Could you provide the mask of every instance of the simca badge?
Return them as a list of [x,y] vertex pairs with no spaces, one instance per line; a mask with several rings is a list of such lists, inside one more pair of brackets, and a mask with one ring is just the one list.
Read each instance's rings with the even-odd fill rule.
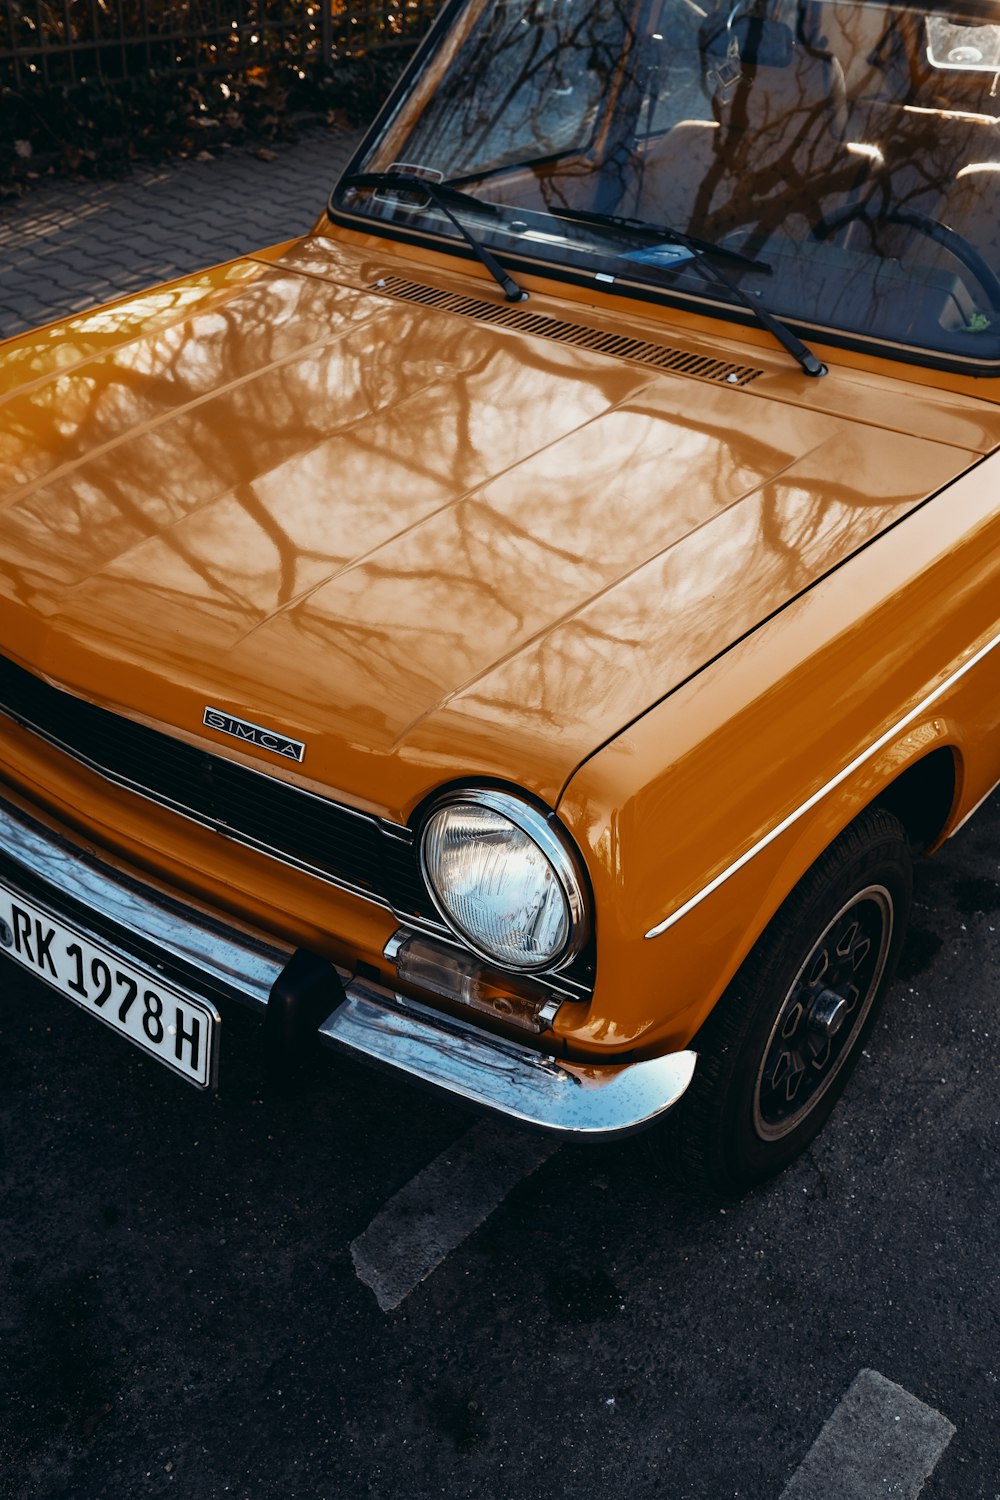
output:
[[304,760],[306,745],[284,734],[241,719],[206,705],[203,717],[203,725],[286,758],[300,762]]

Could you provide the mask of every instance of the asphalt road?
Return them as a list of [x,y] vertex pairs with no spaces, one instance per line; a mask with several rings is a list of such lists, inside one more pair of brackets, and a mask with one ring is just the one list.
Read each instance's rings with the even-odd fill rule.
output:
[[318,1056],[291,1093],[262,1087],[257,1024],[242,1012],[225,1018],[220,1093],[203,1097],[6,962],[0,972],[3,1276],[0,1382],[0,1494],[7,1500],[99,1500],[173,1494],[189,1500],[350,1500],[360,1496],[723,1500],[836,1500],[921,1494],[924,1500],[998,1500],[1000,1477],[997,1223],[999,1219],[996,978],[1000,953],[1000,802],[996,799],[921,873],[914,936],[882,1023],[825,1134],[803,1161],[767,1188],[725,1208],[678,1195],[662,1175],[651,1135],[614,1147],[551,1149],[346,1062]]

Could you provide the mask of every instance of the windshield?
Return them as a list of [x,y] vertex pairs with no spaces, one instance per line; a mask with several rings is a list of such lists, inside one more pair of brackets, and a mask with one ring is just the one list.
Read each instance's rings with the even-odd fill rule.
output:
[[[434,35],[402,95],[354,169],[403,172],[452,185],[470,195],[454,211],[511,266],[548,265],[562,275],[613,283],[624,292],[725,305],[726,286],[700,273],[700,252],[671,239],[671,232],[745,253],[759,264],[726,268],[728,281],[798,327],[883,344],[882,352],[985,371],[1000,360],[1000,9],[989,0],[917,7],[838,0],[738,0],[719,9],[688,0],[470,0]],[[460,241],[437,203],[415,191],[340,188],[333,206],[408,233]],[[614,222],[617,217],[662,226],[662,236]]]

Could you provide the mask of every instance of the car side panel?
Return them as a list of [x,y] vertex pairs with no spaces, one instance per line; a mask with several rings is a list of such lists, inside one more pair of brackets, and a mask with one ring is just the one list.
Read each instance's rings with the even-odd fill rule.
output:
[[[598,982],[591,1006],[563,1006],[556,1028],[571,1050],[654,1052],[687,1045],[784,897],[835,835],[907,767],[938,746],[952,746],[959,774],[947,829],[955,827],[1000,778],[1000,458],[983,463],[784,610],[779,616],[647,714],[578,770],[562,798],[559,811],[587,853],[598,911]],[[751,859],[656,937],[646,937],[764,841]]]

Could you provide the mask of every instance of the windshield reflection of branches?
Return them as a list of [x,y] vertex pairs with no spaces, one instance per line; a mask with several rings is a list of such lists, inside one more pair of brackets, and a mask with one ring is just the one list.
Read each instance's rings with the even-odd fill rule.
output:
[[655,247],[587,232],[552,215],[563,209],[625,214],[768,260],[771,277],[744,285],[780,316],[984,361],[996,359],[1000,347],[1000,107],[994,69],[968,61],[974,52],[1000,55],[1000,29],[959,0],[949,5],[947,43],[936,49],[944,11],[897,4],[860,4],[845,0],[726,0],[695,9],[677,0],[647,10],[641,0],[495,0],[486,2],[456,43],[428,104],[406,106],[371,166],[406,160],[463,181],[474,194],[524,211],[524,219],[481,215],[476,229],[506,253],[559,262],[568,270],[615,275],[617,285],[663,283],[666,291],[705,297],[706,282],[689,267],[657,259]]
[[494,7],[475,30],[431,107],[406,146],[411,158],[443,171],[446,178],[493,169],[508,163],[586,147],[592,136],[600,104],[612,93],[623,59],[632,52],[634,5],[627,0],[602,0],[597,6],[576,0],[519,0]]

